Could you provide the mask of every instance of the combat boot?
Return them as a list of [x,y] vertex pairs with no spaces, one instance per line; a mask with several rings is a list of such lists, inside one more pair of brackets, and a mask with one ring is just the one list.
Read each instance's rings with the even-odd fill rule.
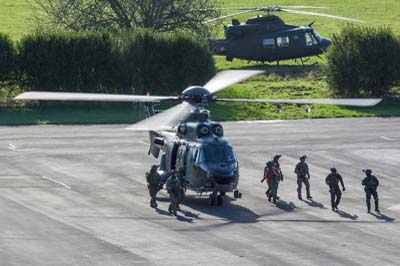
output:
[[379,207],[378,203],[380,202],[377,200],[375,200],[375,211],[378,213],[380,213]]
[[298,195],[298,199],[302,201],[303,200],[301,195]]
[[366,201],[368,212],[369,213],[371,213],[371,205],[369,200]]

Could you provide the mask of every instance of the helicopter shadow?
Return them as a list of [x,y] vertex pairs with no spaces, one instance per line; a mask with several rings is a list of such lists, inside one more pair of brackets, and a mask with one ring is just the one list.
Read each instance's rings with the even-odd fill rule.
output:
[[393,218],[381,213],[376,214],[371,212],[370,214],[374,216],[379,220],[382,220],[387,222],[391,222],[395,221],[395,218]]
[[[255,213],[249,209],[240,205],[232,204],[233,199],[229,198],[225,198],[223,206],[211,206],[207,204],[207,199],[203,198],[193,197],[187,197],[183,203],[184,205],[202,213],[213,216],[217,217],[220,219],[225,220],[229,223],[256,223],[260,216]],[[198,219],[202,219],[200,216]]]
[[334,212],[338,213],[341,217],[348,219],[355,220],[356,220],[360,217],[359,216],[355,214],[354,215],[341,210],[338,210]]
[[311,199],[307,200],[302,200],[311,207],[313,207],[323,209],[328,209],[324,206],[325,205],[321,203],[313,200],[314,199]]

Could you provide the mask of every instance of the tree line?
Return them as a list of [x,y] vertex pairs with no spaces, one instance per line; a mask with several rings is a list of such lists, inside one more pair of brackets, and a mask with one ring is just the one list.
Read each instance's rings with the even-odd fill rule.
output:
[[143,94],[147,93],[164,95],[171,94],[177,94],[189,85],[202,84],[216,73],[214,62],[207,42],[187,33],[157,33],[147,30],[137,30],[133,31],[120,31],[115,34],[104,32],[44,32],[27,35],[15,45],[8,36],[0,33],[0,82],[4,84],[12,80],[22,87],[27,87],[33,90],[108,93],[135,94]]

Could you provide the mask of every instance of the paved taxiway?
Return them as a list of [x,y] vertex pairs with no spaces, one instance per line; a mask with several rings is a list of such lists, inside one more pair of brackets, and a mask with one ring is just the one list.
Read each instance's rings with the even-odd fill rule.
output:
[[[234,146],[240,162],[242,200],[226,200],[222,207],[208,207],[206,197],[200,199],[194,194],[189,195],[178,218],[168,215],[165,191],[160,193],[159,210],[150,209],[144,174],[155,160],[148,156],[148,134],[123,130],[124,126],[52,126],[0,127],[0,266],[30,265],[35,266],[81,265],[110,266],[135,265],[294,265],[298,266],[323,265],[400,265],[400,118],[349,119],[242,122],[224,123],[226,135]],[[265,184],[260,183],[264,162],[276,153],[282,153],[281,163],[285,178],[280,187],[281,200],[277,207],[267,201],[264,194]],[[363,176],[361,169],[371,167],[382,182],[379,190],[383,215],[367,214],[363,190],[360,183]],[[296,193],[296,182],[293,170],[299,156],[307,153],[311,174],[311,190],[315,201],[298,201]],[[330,211],[329,193],[323,181],[333,165],[343,174],[346,190],[338,213]]]

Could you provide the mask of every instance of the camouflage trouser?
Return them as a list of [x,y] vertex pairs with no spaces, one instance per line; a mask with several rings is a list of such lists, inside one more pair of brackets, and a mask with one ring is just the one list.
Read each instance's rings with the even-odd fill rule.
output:
[[373,196],[375,203],[375,210],[379,210],[378,203],[379,202],[378,198],[378,194],[376,190],[374,189],[365,189],[366,195],[366,200],[368,211],[371,209],[371,205],[370,201],[371,199],[371,195]]
[[339,205],[341,198],[341,196],[342,194],[340,189],[339,186],[331,186],[330,188],[331,202],[332,208],[337,207]]
[[168,209],[171,214],[171,212],[175,214],[177,213],[177,211],[179,203],[179,193],[172,192],[170,193],[169,194],[170,200],[170,204]]
[[302,198],[301,197],[302,192],[302,183],[304,183],[306,187],[306,191],[307,197],[311,197],[310,192],[310,187],[309,182],[307,177],[303,176],[298,176],[297,179],[298,189],[297,187],[298,197]]
[[270,178],[268,181],[269,191],[270,189],[269,198],[273,198],[273,201],[276,202],[277,198],[277,193],[279,184],[279,180],[274,178]]
[[159,185],[148,185],[149,194],[151,198],[150,203],[151,206],[155,206],[157,204],[156,201],[156,195],[159,189]]

